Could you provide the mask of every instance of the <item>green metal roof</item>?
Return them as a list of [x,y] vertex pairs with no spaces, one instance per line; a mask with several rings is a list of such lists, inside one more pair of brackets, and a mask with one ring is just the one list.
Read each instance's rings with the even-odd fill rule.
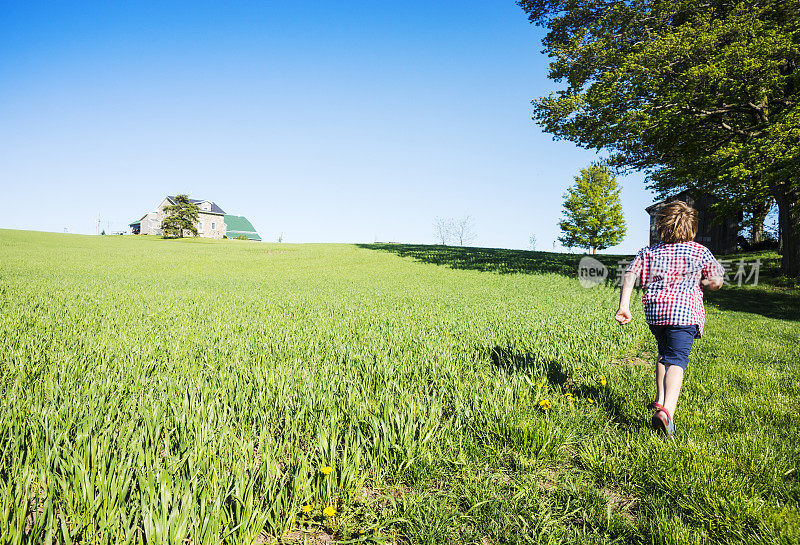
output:
[[226,225],[226,235],[229,239],[236,238],[242,235],[246,236],[249,240],[261,241],[262,240],[251,223],[243,216],[229,215],[225,215],[224,218]]

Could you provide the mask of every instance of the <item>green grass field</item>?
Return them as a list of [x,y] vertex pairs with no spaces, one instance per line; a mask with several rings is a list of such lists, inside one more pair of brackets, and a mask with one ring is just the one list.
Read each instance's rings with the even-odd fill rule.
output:
[[799,398],[800,294],[777,281],[746,289],[724,288],[709,301],[706,335],[696,343],[677,413],[675,441],[654,434],[649,428],[654,343],[644,322],[640,303],[634,304],[635,323],[623,329],[612,319],[619,293],[611,287],[580,288],[573,272],[578,257],[544,253],[411,246],[295,245],[140,237],[95,237],[0,230],[0,543],[328,543],[573,543],[800,543]]

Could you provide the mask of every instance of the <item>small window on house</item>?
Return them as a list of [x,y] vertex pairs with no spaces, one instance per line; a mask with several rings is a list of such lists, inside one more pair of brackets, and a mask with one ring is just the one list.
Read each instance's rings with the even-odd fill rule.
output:
[[198,225],[198,230],[201,231],[203,230],[203,222],[199,222]]
[[212,222],[211,225],[211,230],[215,230],[216,229],[215,225],[215,222]]

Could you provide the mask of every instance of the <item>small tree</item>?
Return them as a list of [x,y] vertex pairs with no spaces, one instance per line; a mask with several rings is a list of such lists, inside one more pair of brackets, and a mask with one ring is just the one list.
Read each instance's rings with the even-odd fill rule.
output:
[[199,209],[197,205],[190,202],[188,196],[183,194],[176,196],[173,200],[174,204],[163,207],[168,216],[162,220],[161,227],[165,236],[178,236],[183,238],[185,230],[191,232],[194,236],[198,235],[197,225]]
[[474,220],[470,215],[466,215],[458,221],[453,224],[452,233],[454,238],[461,247],[469,244],[477,238],[474,228]]
[[575,177],[575,184],[567,190],[563,207],[564,218],[558,224],[564,234],[558,240],[565,246],[591,249],[591,253],[595,254],[597,249],[604,249],[623,241],[626,231],[620,199],[620,189],[615,178],[606,168],[599,166],[591,166],[581,170],[580,175]]
[[434,223],[434,231],[435,239],[437,244],[446,245],[449,243],[453,229],[452,226],[452,220],[444,218],[436,217]]

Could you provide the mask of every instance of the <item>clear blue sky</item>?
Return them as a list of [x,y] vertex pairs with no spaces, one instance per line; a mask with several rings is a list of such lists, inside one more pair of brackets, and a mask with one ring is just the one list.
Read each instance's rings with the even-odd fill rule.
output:
[[[484,1],[354,2],[154,2],[150,3],[2,2],[0,8],[0,186],[3,203],[2,228],[94,233],[98,213],[104,226],[116,231],[155,207],[164,195],[183,192],[217,202],[226,212],[248,216],[266,241],[274,241],[282,232],[286,242],[433,242],[434,217],[474,216],[478,246],[526,248],[531,234],[537,235],[539,249],[552,250],[564,192],[576,174],[596,156],[568,142],[555,142],[532,121],[530,100],[557,88],[546,78],[548,59],[540,53],[542,30],[530,25],[514,1]],[[621,179],[623,204],[629,228],[625,243],[608,251],[632,252],[647,243],[647,217],[643,208],[653,201],[638,174]]]

